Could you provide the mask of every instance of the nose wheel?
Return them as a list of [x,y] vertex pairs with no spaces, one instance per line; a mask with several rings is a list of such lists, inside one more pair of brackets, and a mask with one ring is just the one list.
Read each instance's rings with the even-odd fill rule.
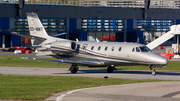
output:
[[152,65],[149,66],[149,67],[152,72],[152,75],[155,76],[156,75],[156,71]]
[[152,70],[152,75],[155,76],[156,75],[156,71],[154,70]]

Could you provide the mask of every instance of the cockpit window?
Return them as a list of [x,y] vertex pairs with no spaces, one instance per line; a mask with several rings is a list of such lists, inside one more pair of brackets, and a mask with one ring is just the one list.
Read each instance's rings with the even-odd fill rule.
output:
[[138,48],[142,49],[141,50],[141,52],[151,52],[151,51],[148,47],[144,46]]
[[140,48],[138,47],[136,47],[136,52],[140,52]]

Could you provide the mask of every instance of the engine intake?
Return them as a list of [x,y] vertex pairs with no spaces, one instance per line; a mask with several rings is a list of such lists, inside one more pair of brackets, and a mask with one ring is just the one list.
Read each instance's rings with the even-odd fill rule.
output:
[[75,51],[77,48],[77,44],[73,41],[71,41],[71,50]]

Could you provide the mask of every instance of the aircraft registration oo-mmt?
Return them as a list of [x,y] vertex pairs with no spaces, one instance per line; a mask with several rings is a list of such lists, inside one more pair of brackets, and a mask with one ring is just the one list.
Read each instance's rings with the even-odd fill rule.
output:
[[104,42],[98,41],[98,40],[93,42],[91,41],[74,41],[66,39],[59,38],[53,37],[48,35],[43,26],[36,13],[30,12],[32,13],[27,13],[28,25],[29,27],[30,35],[21,34],[16,32],[12,32],[12,34],[18,35],[23,37],[30,38],[31,40],[32,47],[35,47],[38,51],[39,52],[35,55],[38,56],[51,56],[57,59],[53,59],[31,58],[24,58],[26,59],[30,59],[47,61],[59,63],[65,63],[72,64],[70,68],[68,69],[73,73],[77,73],[79,64],[80,65],[92,67],[107,67],[107,73],[111,73],[115,70],[115,66],[138,65],[142,65],[149,66],[149,67],[152,71],[152,75],[156,75],[156,71],[155,71],[154,67],[162,67],[167,65],[169,61],[165,58],[157,54],[150,49],[145,45],[137,43],[133,43],[113,42]]

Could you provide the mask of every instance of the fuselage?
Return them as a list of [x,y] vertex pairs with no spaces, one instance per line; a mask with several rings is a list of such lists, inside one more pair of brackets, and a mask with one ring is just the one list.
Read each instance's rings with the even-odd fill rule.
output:
[[[77,51],[73,52],[70,53],[68,57],[68,54],[60,55],[52,56],[60,59],[72,60],[81,61],[102,62],[103,62],[103,64],[95,65],[87,65],[90,66],[108,66],[113,65],[117,66],[124,65],[150,65],[157,66],[161,67],[167,65],[168,61],[167,59],[157,54],[149,49],[149,48],[142,44],[136,43],[130,43],[112,42],[96,42],[82,41],[78,41],[80,42],[76,42],[78,47],[77,46]],[[53,50],[52,48],[51,50]]]

